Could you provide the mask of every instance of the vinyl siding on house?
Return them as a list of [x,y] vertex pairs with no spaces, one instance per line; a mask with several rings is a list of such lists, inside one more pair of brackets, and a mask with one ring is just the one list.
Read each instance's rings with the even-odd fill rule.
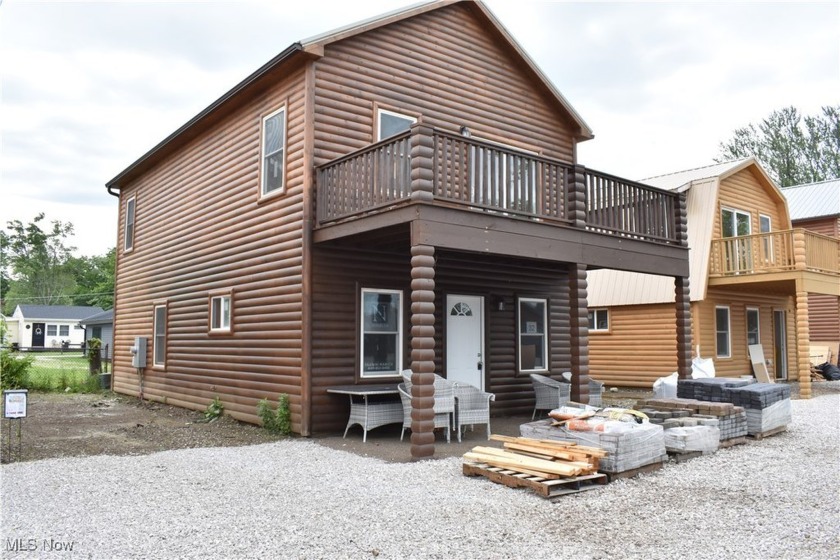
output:
[[[162,159],[141,176],[121,185],[121,202],[134,195],[137,201],[134,246],[131,252],[118,254],[116,303],[114,389],[122,393],[139,394],[139,381],[128,351],[137,336],[149,337],[148,367],[143,374],[143,396],[201,410],[216,396],[221,396],[226,412],[239,419],[257,422],[256,406],[259,399],[289,393],[295,429],[300,428],[303,235],[301,226],[304,201],[304,70],[299,68],[271,86],[258,91],[209,123],[205,132],[187,141],[183,148]],[[286,193],[261,200],[259,187],[261,118],[286,104]],[[232,334],[209,335],[209,295],[212,291],[233,289]],[[166,302],[167,308],[167,348],[165,369],[153,368],[153,305]],[[120,232],[123,231],[125,204],[120,209]]]

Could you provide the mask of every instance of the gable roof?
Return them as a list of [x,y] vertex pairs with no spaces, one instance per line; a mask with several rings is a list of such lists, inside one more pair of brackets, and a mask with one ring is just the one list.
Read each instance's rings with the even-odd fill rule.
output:
[[[755,173],[768,192],[783,204],[785,200],[779,189],[754,157],[711,165],[640,180],[645,184],[669,190],[686,193],[686,207],[688,219],[689,274],[690,301],[699,301],[705,298],[707,286],[712,236],[721,182],[737,173],[747,170]],[[637,304],[670,303],[675,301],[674,280],[670,277],[604,269],[589,271],[588,276],[588,299],[590,307]],[[790,227],[789,222],[782,227]]]
[[105,311],[89,316],[79,320],[79,323],[85,325],[111,324],[114,320],[114,313],[113,309]]
[[833,179],[825,181],[782,188],[782,194],[787,198],[790,217],[792,221],[824,217],[840,216],[840,179]]
[[81,306],[39,305],[21,304],[16,307],[20,312],[23,318],[30,321],[38,319],[45,320],[68,321],[78,321],[86,317],[104,312],[102,308],[97,306]]
[[461,3],[474,8],[472,12],[487,22],[490,26],[521,60],[527,70],[551,95],[563,112],[567,113],[578,128],[577,136],[580,141],[594,138],[593,132],[577,112],[486,6],[479,0],[431,0],[390,12],[294,43],[202,111],[105,184],[109,193],[117,197],[113,189],[120,189],[122,183],[142,172],[158,158],[177,146],[179,142],[188,140],[209,117],[219,112],[271,73],[295,60],[304,60],[323,56],[325,47],[332,43],[400,21],[455,4]]

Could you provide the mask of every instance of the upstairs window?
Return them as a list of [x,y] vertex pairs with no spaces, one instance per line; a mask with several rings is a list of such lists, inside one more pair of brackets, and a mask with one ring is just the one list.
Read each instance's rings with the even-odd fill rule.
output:
[[593,309],[588,312],[589,326],[589,330],[592,332],[605,332],[609,331],[609,309]]
[[723,208],[721,211],[721,217],[722,237],[726,238],[751,235],[751,218],[749,213],[733,209]]
[[135,223],[135,216],[136,198],[132,197],[126,201],[125,214],[124,241],[124,251],[127,252],[133,249]]
[[417,118],[382,109],[378,109],[377,141],[396,135],[409,130],[411,126],[417,122]]
[[262,125],[262,156],[261,189],[262,196],[277,192],[283,192],[284,186],[285,151],[285,108],[282,108],[263,118]]
[[547,299],[521,298],[518,301],[518,310],[519,372],[543,372],[548,371],[547,306]]
[[223,295],[211,297],[210,306],[211,310],[210,329],[213,332],[230,332],[231,328],[232,301],[230,295]]

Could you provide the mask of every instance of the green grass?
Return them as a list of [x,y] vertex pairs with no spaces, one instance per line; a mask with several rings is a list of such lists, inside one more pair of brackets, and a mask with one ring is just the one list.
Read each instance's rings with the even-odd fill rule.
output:
[[62,392],[66,391],[84,393],[92,393],[101,392],[98,376],[90,375],[86,358],[81,356],[72,356],[65,354],[46,353],[42,354],[32,353],[34,361],[27,375],[26,385],[31,391],[52,392]]

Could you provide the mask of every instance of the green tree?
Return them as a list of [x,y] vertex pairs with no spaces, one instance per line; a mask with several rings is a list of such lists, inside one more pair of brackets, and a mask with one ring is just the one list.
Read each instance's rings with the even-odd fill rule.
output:
[[2,257],[0,264],[4,277],[9,279],[9,285],[5,294],[4,309],[5,313],[11,313],[17,304],[22,302],[48,305],[69,304],[73,302],[69,296],[75,289],[76,282],[67,264],[75,247],[69,246],[67,239],[73,235],[73,224],[53,221],[46,228],[45,217],[43,212],[34,218],[32,222],[25,224],[18,220],[7,221],[7,231],[0,231],[0,253]]
[[114,285],[114,278],[116,251],[113,247],[105,255],[86,257],[71,257],[68,262],[68,267],[75,279],[76,288],[72,298],[74,305],[99,306],[108,309],[113,307]]
[[758,125],[752,124],[736,130],[729,140],[720,144],[720,156],[716,161],[720,162],[752,156],[756,157],[777,183],[781,187],[822,181],[840,177],[840,106],[825,106],[819,115],[802,117],[797,109],[791,106],[773,112]]

